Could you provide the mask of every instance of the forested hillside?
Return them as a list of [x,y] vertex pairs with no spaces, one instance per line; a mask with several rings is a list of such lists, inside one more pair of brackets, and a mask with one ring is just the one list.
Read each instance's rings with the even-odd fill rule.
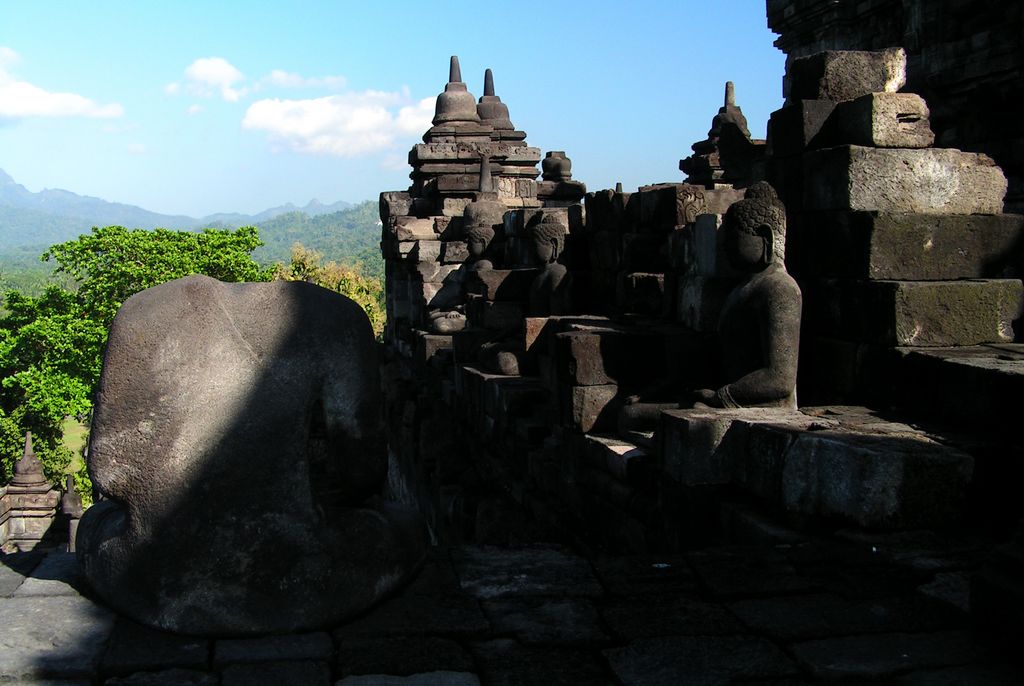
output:
[[[266,266],[279,262],[287,264],[291,258],[291,248],[296,243],[321,254],[324,260],[352,266],[360,264],[365,275],[383,279],[383,262],[379,253],[380,228],[376,201],[367,201],[341,211],[313,216],[303,211],[289,212],[255,224],[264,244],[252,254],[256,261]],[[62,225],[46,232],[35,229],[34,235],[51,236],[52,240],[38,244],[9,247],[0,251],[0,293],[12,289],[31,295],[40,295],[47,284],[68,285],[66,277],[52,278],[53,264],[42,263],[39,258],[49,246],[60,241],[55,237],[68,234],[68,226]],[[213,228],[237,229],[239,224],[215,222]],[[87,234],[92,227],[83,225],[71,234]],[[128,227],[150,229],[155,227]]]

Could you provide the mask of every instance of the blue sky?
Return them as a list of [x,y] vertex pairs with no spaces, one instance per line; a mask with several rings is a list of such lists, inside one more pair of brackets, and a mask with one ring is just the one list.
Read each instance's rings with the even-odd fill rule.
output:
[[541,150],[564,150],[573,161],[573,175],[594,190],[622,181],[627,190],[648,183],[683,180],[677,164],[704,135],[722,100],[725,80],[735,81],[737,98],[756,137],[763,137],[768,114],[780,106],[784,55],[773,47],[763,0],[590,2],[306,2],[50,2],[0,1],[0,167],[32,191],[56,187],[167,213],[197,216],[224,211],[254,212],[287,202],[362,200],[408,186],[407,152],[429,125],[435,96],[445,87],[449,55],[458,54],[469,91],[480,97],[485,67],[494,70],[496,92],[509,107],[513,123]]

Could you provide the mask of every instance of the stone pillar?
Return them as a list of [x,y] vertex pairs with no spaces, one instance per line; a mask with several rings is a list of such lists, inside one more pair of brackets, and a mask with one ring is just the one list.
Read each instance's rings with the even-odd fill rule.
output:
[[41,463],[33,451],[30,431],[26,436],[23,456],[14,466],[14,475],[3,496],[4,505],[0,509],[0,519],[6,519],[1,530],[4,534],[0,544],[5,551],[27,551],[33,549],[44,539],[54,520],[59,497],[58,492],[46,481]]
[[79,522],[84,512],[84,508],[81,498],[75,489],[74,479],[73,475],[69,474],[66,477],[66,490],[60,501],[60,506],[63,517],[67,520],[68,528],[68,552],[76,552],[75,542]]

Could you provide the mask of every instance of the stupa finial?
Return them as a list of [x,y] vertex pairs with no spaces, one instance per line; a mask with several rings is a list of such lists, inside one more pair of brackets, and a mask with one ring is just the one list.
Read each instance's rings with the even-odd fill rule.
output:
[[450,59],[450,66],[449,83],[456,83],[462,81],[460,65],[458,57],[454,55]]
[[495,94],[492,70],[489,68],[485,69],[484,88],[484,96],[494,96]]
[[732,81],[727,81],[725,85],[725,94],[724,107],[728,108],[735,107],[736,103],[735,100],[734,85]]

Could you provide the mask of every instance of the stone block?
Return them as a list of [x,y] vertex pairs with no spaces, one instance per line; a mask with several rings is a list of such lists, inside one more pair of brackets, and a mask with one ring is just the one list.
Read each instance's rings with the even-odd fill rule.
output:
[[[780,409],[749,408],[736,410],[702,409],[670,410],[662,412],[659,431],[661,443],[662,472],[672,480],[690,486],[728,483],[732,481],[737,462],[746,459],[749,429],[752,423],[787,424],[794,427],[805,427],[812,423],[810,419],[796,412]],[[761,460],[778,459],[770,456],[757,456]]]
[[650,273],[634,272],[632,273],[620,273],[617,284],[616,305],[619,310],[624,312],[653,315],[661,314],[664,306],[665,290],[665,275],[661,273]]
[[538,269],[486,269],[488,270],[470,271],[465,278],[465,285],[467,292],[479,295],[489,301],[511,301],[526,302],[529,297],[529,289],[538,273]]
[[992,159],[983,154],[962,152],[954,149],[886,149],[847,145],[811,152],[803,157],[804,189],[803,205],[805,210],[858,210],[907,213],[970,214],[997,214],[1001,212],[1007,187],[1006,177]]
[[435,178],[436,189],[441,192],[463,192],[478,191],[480,184],[480,174],[442,174]]
[[859,679],[877,683],[884,679],[912,669],[961,665],[976,662],[986,656],[986,650],[966,631],[945,631],[928,633],[894,633],[813,640],[791,645],[790,650],[794,657],[816,677],[828,679]]
[[408,216],[401,216],[396,218],[395,225],[395,236],[399,241],[422,240],[433,240],[437,237],[435,233],[435,221],[431,218],[419,218]]
[[560,646],[584,646],[609,642],[609,638],[601,628],[599,615],[591,602],[585,598],[504,598],[482,601],[483,608],[497,634],[515,636],[523,645]]
[[460,264],[466,261],[469,257],[466,241],[456,240],[449,240],[441,242],[440,261],[444,264],[448,265],[455,264]]
[[338,655],[338,670],[343,676],[360,675],[380,675],[407,676],[437,672],[454,673],[472,672],[474,668],[471,656],[455,641],[448,639],[425,637],[405,637],[401,638],[346,638],[340,641]]
[[678,284],[678,296],[676,302],[676,313],[678,321],[698,332],[716,332],[722,307],[737,281],[731,278],[707,277],[687,275],[680,278]]
[[442,215],[448,217],[461,217],[467,205],[471,202],[473,198],[443,197],[441,207]]
[[631,443],[616,438],[592,435],[586,435],[586,455],[588,463],[622,481],[637,484],[646,480],[652,468],[653,458],[647,451]]
[[883,92],[868,94],[837,105],[831,117],[833,138],[832,145],[848,144],[871,147],[892,148],[929,148],[934,142],[934,134],[930,128],[928,107],[923,98],[916,94],[908,93]]
[[568,648],[555,649],[523,646],[517,641],[509,638],[478,642],[470,646],[484,683],[496,686],[511,686],[515,684],[543,684],[547,686],[609,686],[613,683],[606,673],[607,665],[592,651]]
[[0,635],[0,675],[9,680],[30,680],[45,675],[53,678],[96,677],[101,656],[113,627],[115,617],[112,612],[80,596],[10,598],[0,602],[0,626],[4,627]]
[[969,455],[925,439],[919,435],[876,435],[837,431],[819,431],[800,434],[786,453],[782,477],[784,506],[788,510],[805,514],[842,518],[865,527],[907,528],[947,523],[961,514],[965,491],[973,470],[973,460]]
[[891,48],[878,51],[826,51],[791,61],[787,69],[788,92],[786,93],[787,101],[823,99],[837,101],[846,101],[871,93],[899,91],[906,82],[906,54],[902,48]]
[[706,199],[706,192],[703,187],[689,184],[657,184],[640,187],[633,197],[639,204],[639,222],[641,231],[665,232],[673,228],[693,222],[698,215],[709,211]]
[[517,549],[506,549],[489,546],[464,545],[452,550],[452,560],[463,590],[478,599],[549,596],[562,597],[599,597],[604,594],[587,560],[557,546],[535,546]]
[[452,348],[452,335],[433,334],[417,331],[415,337],[415,357],[420,363],[425,364],[429,363],[434,357],[445,351],[450,351]]
[[618,386],[614,384],[588,386],[574,386],[562,390],[563,414],[563,422],[574,430],[585,433],[613,428],[616,423],[619,404],[616,398]]
[[603,651],[612,670],[623,684],[643,684],[647,686],[673,686],[679,684],[731,684],[751,680],[767,680],[773,677],[797,676],[799,672],[797,666],[778,648],[765,639],[749,637],[696,636],[690,637],[673,636],[641,639],[632,642],[627,646]]
[[408,192],[393,191],[391,192],[382,192],[379,197],[379,210],[381,222],[384,226],[388,225],[390,219],[409,214],[412,204],[412,200]]
[[[441,250],[441,241],[426,239],[419,239],[411,242],[411,246],[409,252],[409,259],[418,262],[435,262],[440,260]],[[401,246],[405,242],[400,242]]]
[[267,662],[259,665],[239,664],[228,666],[221,674],[221,686],[330,686],[330,670],[326,662],[298,661],[285,661],[283,662]]
[[768,122],[767,144],[771,157],[788,157],[802,154],[805,150],[823,147],[829,144],[828,129],[827,123],[836,105],[834,100],[804,100],[795,101],[772,113]]
[[821,284],[817,290],[806,288],[811,295],[805,308],[805,319],[809,326],[826,336],[881,345],[928,347],[965,346],[989,343],[1008,343],[1014,340],[1013,321],[1021,315],[1023,283],[1015,279],[991,279],[986,280],[930,281],[873,281],[838,284]]
[[602,348],[602,338],[596,334],[584,332],[563,332],[555,335],[555,353],[559,382],[572,386],[584,386],[605,385],[613,382],[605,372]]
[[148,672],[176,668],[203,670],[209,667],[210,641],[198,638],[182,636],[152,629],[119,617],[101,663],[101,669],[104,674],[126,675],[142,671]]
[[244,663],[258,663],[284,661],[317,660],[328,660],[333,652],[333,645],[329,635],[322,632],[317,633],[265,637],[246,639],[224,639],[215,642],[213,657],[214,666],[219,668],[229,664]]
[[1024,264],[1019,253],[1024,241],[1024,216],[1015,214],[973,215],[912,214],[879,212],[837,212],[806,213],[804,219],[807,230],[803,234],[808,256],[801,268],[802,273],[818,276],[883,280],[932,280],[1021,277]]
[[[128,676],[110,678],[103,682],[105,686],[219,686],[221,682],[217,674],[196,670],[176,668],[157,671],[140,671]],[[78,686],[78,683],[62,682],[38,682],[38,686]],[[93,682],[84,682],[81,686],[84,686]]]
[[466,309],[468,323],[474,327],[493,330],[509,330],[518,328],[524,318],[524,305],[520,302],[498,301],[489,301],[479,296],[474,296],[468,300]]

